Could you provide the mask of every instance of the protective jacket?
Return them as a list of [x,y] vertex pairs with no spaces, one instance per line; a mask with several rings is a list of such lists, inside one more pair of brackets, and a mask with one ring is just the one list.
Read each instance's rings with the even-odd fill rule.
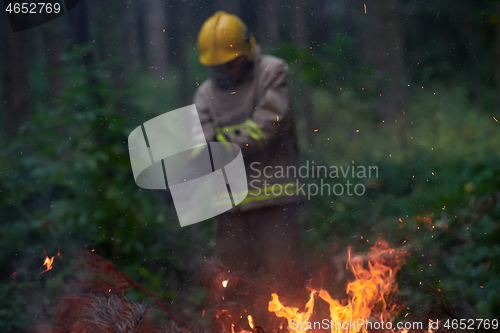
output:
[[195,103],[204,132],[206,141],[233,142],[241,148],[246,169],[249,193],[245,200],[233,210],[243,211],[268,206],[302,201],[303,197],[299,190],[297,163],[297,142],[290,107],[288,65],[281,59],[268,55],[261,56],[258,47],[255,51],[252,67],[242,81],[233,87],[225,89],[218,86],[212,78],[202,83],[195,96]]

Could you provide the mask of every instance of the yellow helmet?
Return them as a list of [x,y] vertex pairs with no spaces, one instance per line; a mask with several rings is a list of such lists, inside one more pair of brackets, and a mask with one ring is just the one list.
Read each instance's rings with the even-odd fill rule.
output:
[[252,61],[254,48],[256,44],[254,37],[248,34],[246,25],[236,16],[222,11],[218,11],[205,21],[200,30],[198,36],[198,47],[200,54],[199,60],[202,65],[209,66],[215,66],[224,64],[241,56],[245,56],[250,61]]

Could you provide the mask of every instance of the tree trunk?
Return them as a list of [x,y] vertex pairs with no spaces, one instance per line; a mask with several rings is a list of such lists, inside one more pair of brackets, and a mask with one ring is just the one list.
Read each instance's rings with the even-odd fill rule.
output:
[[164,73],[167,66],[167,46],[166,48],[167,25],[165,1],[161,0],[145,0],[143,4],[144,5],[145,25],[146,53],[147,67],[160,71],[160,73]]
[[63,40],[65,40],[64,31],[66,27],[64,19],[57,19],[48,23],[47,29],[45,29],[43,45],[46,59],[46,65],[48,80],[48,103],[49,107],[53,108],[60,105],[60,98],[64,88],[64,78],[63,73],[64,66],[61,57],[64,50]]
[[[292,28],[293,42],[297,48],[301,50],[305,49],[309,42],[309,32],[306,19],[306,13],[307,11],[306,4],[300,0],[294,0],[292,6]],[[306,124],[305,129],[305,137],[308,145],[311,146],[313,143],[315,126],[313,104],[311,100],[309,88],[307,83],[303,83],[298,87],[294,88],[299,89],[300,99],[300,108],[299,113]],[[303,59],[299,59],[296,68],[296,75],[300,76],[304,65]],[[299,79],[299,83],[304,81]]]
[[366,18],[367,16],[368,26],[366,30],[364,45],[365,59],[372,64],[380,78],[377,83],[378,92],[380,97],[378,105],[378,111],[385,121],[390,123],[401,121],[407,97],[406,88],[406,79],[403,58],[402,33],[399,12],[399,0],[382,0],[368,4]]
[[181,105],[187,105],[192,104],[192,98],[194,85],[190,83],[189,74],[189,68],[187,47],[189,38],[188,32],[190,19],[189,10],[190,12],[189,4],[187,3],[179,3],[177,7],[175,39],[177,63],[179,70],[179,93]]
[[3,78],[5,109],[5,132],[7,136],[11,138],[17,135],[20,126],[28,120],[31,110],[30,94],[28,72],[29,68],[28,55],[28,31],[17,32],[15,34],[8,32],[4,40],[3,51]]
[[[499,58],[500,60],[500,22],[496,22],[496,55],[495,59],[498,59],[495,61],[496,91],[497,91],[496,96],[497,111],[499,111],[500,109],[500,61],[498,61]],[[497,16],[500,16],[500,4],[496,4],[496,10]]]
[[[94,8],[93,3],[90,3],[90,7],[88,0],[80,0],[80,2],[75,9],[66,14],[68,21],[73,29],[73,39],[75,44],[80,45],[84,45],[90,42],[89,11],[89,7]],[[83,54],[82,58],[84,66],[88,66],[95,60],[94,55],[91,51],[86,52],[88,53]]]
[[[368,24],[365,28],[363,51],[365,59],[374,66],[376,74],[375,85],[379,100],[376,109],[380,116],[384,121],[384,129],[389,130],[388,134],[398,138],[400,149],[405,165],[409,166],[407,131],[410,123],[407,113],[406,105],[407,99],[407,86],[403,56],[403,33],[400,20],[400,9],[399,0],[382,0],[367,4],[365,17]],[[363,4],[359,0],[358,5],[362,12]]]
[[[478,64],[479,54],[480,56],[479,46],[482,41],[482,38],[477,38],[482,35],[475,21],[473,18],[467,17],[461,24],[467,27],[466,29],[461,29],[461,27],[457,25],[457,30],[461,31],[463,40],[462,45],[466,45],[467,51],[467,66],[468,72],[466,73],[469,78],[469,95],[473,104],[477,110],[482,110],[483,95],[480,74],[480,70]],[[474,13],[475,7],[472,2],[464,2],[462,5],[464,13]]]
[[[137,5],[135,1],[131,1],[124,4],[124,11],[125,22],[128,23],[126,28],[127,32],[125,43],[126,50],[126,60],[129,65],[131,64],[134,65],[138,64],[140,59],[139,45],[138,22],[137,18],[138,16],[138,10]],[[166,25],[164,29],[167,29]],[[165,63],[167,60],[165,57]]]
[[272,46],[277,46],[279,39],[279,25],[278,12],[279,0],[259,0],[259,11],[257,27],[258,35],[258,43],[264,44]]
[[217,10],[222,10],[235,15],[240,16],[240,9],[241,11],[240,5],[240,1],[228,0],[217,0]]

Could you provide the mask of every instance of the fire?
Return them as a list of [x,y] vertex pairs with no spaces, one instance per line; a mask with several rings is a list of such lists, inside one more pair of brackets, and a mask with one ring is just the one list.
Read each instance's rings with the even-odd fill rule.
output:
[[[299,309],[294,307],[287,307],[281,304],[279,300],[278,295],[274,293],[272,295],[272,299],[269,303],[268,310],[275,313],[278,317],[283,317],[287,319],[289,327],[292,320],[296,322],[304,323],[308,322],[313,312],[314,304],[314,297],[317,291],[312,291],[309,300],[306,304],[305,308],[305,312],[299,312]],[[305,333],[307,329],[298,328],[291,331],[298,333]]]
[[222,285],[225,289],[226,288],[228,284],[228,280],[224,280],[223,282],[222,280]]
[[44,253],[46,257],[42,266],[46,266],[46,269],[39,274],[42,274],[52,269],[52,267],[55,256],[49,257],[48,257],[46,252],[44,249]]
[[42,274],[52,269],[53,264],[55,257],[59,258],[57,259],[62,259],[62,255],[60,251],[60,247],[58,247],[58,252],[56,256],[51,256],[53,257],[48,257],[46,250],[44,249],[43,253],[44,253],[46,258],[45,259],[43,264],[41,265],[46,267],[46,269],[39,274]]
[[[332,333],[339,333],[343,332],[356,333],[360,332],[367,333],[366,325],[362,324],[370,321],[387,322],[392,320],[396,311],[395,306],[390,305],[388,296],[397,290],[396,274],[400,267],[402,253],[397,253],[395,249],[390,248],[385,241],[378,241],[366,255],[351,256],[350,249],[348,257],[347,264],[354,276],[354,280],[348,283],[346,289],[347,299],[341,300],[334,300],[326,290],[312,290],[304,312],[299,312],[297,308],[282,305],[277,294],[272,294],[272,299],[269,303],[269,311],[274,313],[279,317],[287,318],[289,332],[298,333],[304,333],[313,327],[292,325],[294,323],[308,323],[313,311],[316,294],[321,299],[329,304],[330,320],[330,328]],[[355,326],[342,327],[342,323],[355,323]]]
[[[243,329],[241,331],[237,332],[235,332],[235,325],[233,322],[231,325],[231,333],[252,333],[254,332]],[[254,329],[254,325],[252,316],[250,315],[247,316],[248,323],[250,327],[252,330]]]

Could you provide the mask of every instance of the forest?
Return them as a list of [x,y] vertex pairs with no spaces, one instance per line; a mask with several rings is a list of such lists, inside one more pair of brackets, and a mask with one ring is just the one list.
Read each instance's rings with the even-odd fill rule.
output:
[[[173,202],[167,191],[142,189],[134,183],[126,139],[133,129],[160,114],[192,104],[196,90],[210,75],[209,70],[198,62],[197,35],[204,21],[220,9],[240,16],[264,53],[284,59],[289,67],[293,98],[291,102],[299,142],[300,164],[311,172],[324,165],[329,172],[303,178],[309,188],[339,181],[363,185],[363,195],[333,192],[310,195],[300,210],[300,225],[305,265],[311,281],[323,281],[331,294],[343,299],[345,284],[353,278],[345,269],[345,257],[352,253],[367,253],[383,240],[406,254],[397,272],[398,300],[396,319],[418,318],[441,307],[449,318],[500,318],[500,0],[315,0],[249,0],[80,0],[62,16],[16,33],[2,4],[0,16],[0,332],[51,332],[60,300],[75,293],[75,281],[87,272],[80,256],[107,263],[127,277],[126,297],[132,302],[168,310],[151,312],[151,326],[162,326],[175,319],[206,327],[210,321],[205,315],[211,293],[203,280],[215,245],[214,222],[209,220],[180,228]],[[337,167],[337,176],[351,166],[365,169],[365,176],[348,172],[340,181],[329,171]]]

